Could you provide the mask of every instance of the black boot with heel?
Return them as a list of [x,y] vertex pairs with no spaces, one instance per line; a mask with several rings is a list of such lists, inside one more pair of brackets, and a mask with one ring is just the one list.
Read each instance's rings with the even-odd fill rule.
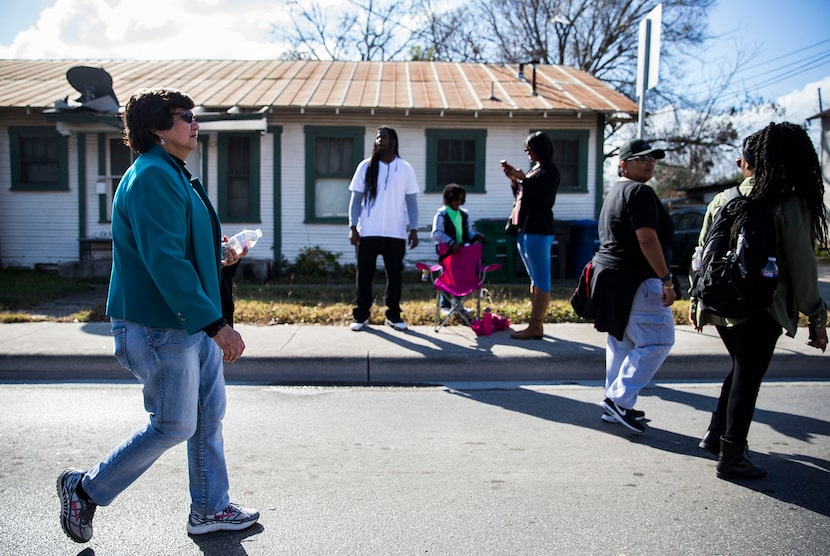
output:
[[765,469],[758,467],[751,463],[747,457],[747,449],[745,443],[736,443],[729,440],[725,437],[720,437],[720,450],[719,459],[716,470],[717,477],[723,479],[757,479],[765,477],[767,473]]

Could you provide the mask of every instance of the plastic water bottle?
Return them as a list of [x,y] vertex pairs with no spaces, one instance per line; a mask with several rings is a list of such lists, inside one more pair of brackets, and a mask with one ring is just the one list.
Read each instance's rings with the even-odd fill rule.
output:
[[768,261],[762,270],[762,275],[766,278],[778,278],[779,274],[779,271],[775,257],[768,257]]
[[421,270],[421,281],[424,282],[428,282],[429,280],[430,272],[427,268]]
[[223,257],[227,258],[227,255],[231,250],[240,255],[247,246],[248,249],[252,248],[263,235],[262,230],[258,228],[255,230],[245,229],[231,237],[228,241],[222,244],[223,252]]
[[488,306],[484,311],[482,317],[482,334],[488,336],[492,334],[493,328],[492,314],[491,310]]
[[699,271],[701,267],[703,250],[702,246],[697,246],[695,248],[691,263],[692,271]]

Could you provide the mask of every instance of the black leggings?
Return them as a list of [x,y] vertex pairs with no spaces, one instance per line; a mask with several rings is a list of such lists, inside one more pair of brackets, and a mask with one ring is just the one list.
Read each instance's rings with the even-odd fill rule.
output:
[[710,424],[709,430],[736,444],[745,444],[755,408],[757,397],[761,383],[770,363],[777,341],[781,334],[781,326],[767,311],[760,315],[733,327],[717,326],[717,330],[732,359],[732,369],[724,381],[718,403]]

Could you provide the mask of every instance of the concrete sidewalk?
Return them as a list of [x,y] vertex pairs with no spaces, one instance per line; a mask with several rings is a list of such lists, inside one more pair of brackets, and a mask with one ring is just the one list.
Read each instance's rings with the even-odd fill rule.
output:
[[[398,332],[389,327],[376,325],[360,332],[351,332],[348,327],[301,325],[256,326],[241,324],[237,327],[248,346],[242,360],[225,366],[227,381],[278,384],[437,384],[462,381],[571,381],[604,380],[605,334],[594,331],[592,324],[547,324],[543,340],[512,340],[509,331],[499,331],[488,337],[477,337],[470,328],[462,326],[447,327],[436,333],[430,326],[416,326],[405,332]],[[131,375],[119,367],[113,356],[109,323],[70,323],[36,322],[0,325],[0,380],[76,380],[131,379]],[[721,379],[729,370],[729,359],[714,327],[707,327],[702,334],[687,326],[677,326],[676,344],[658,376],[663,379]],[[767,377],[772,378],[830,378],[830,356],[806,345],[807,329],[799,329],[797,338],[781,337]]]
[[[415,326],[403,333],[386,326],[374,325],[362,332],[353,332],[346,326],[284,325],[268,326],[237,324],[248,348],[240,361],[225,366],[228,381],[283,384],[440,384],[459,381],[565,381],[604,380],[606,334],[595,331],[592,324],[546,324],[544,340],[512,340],[509,331],[494,332],[490,337],[477,337],[468,326],[451,326],[434,333],[432,326]],[[0,325],[0,380],[59,380],[132,379],[131,375],[119,367],[112,354],[112,339],[108,322],[88,323],[38,322]],[[687,326],[677,326],[676,343],[657,377],[662,378],[695,379],[721,379],[728,373],[731,363],[714,326],[707,326],[702,334]],[[767,376],[771,378],[830,378],[830,354],[807,346],[808,330],[800,328],[796,338],[781,336]],[[44,304],[30,313],[46,318],[64,316],[104,302],[107,287],[103,285],[85,294]],[[830,261],[821,260],[818,267],[820,293],[825,300],[830,299]],[[514,328],[523,329],[524,322]]]

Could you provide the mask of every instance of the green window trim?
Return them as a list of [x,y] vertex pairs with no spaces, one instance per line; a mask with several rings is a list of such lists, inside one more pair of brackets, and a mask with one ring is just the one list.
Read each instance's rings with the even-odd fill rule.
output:
[[[8,130],[10,142],[9,146],[11,166],[11,191],[69,191],[68,174],[68,139],[57,132],[54,127],[40,126],[35,127],[23,126],[10,126]],[[39,162],[49,166],[54,166],[54,179],[48,182],[40,181],[26,181],[27,173],[23,167],[28,163],[36,164]],[[23,141],[31,140],[35,142],[31,147],[39,146],[47,151],[41,153],[46,157],[39,160],[34,158],[27,159],[29,148],[24,148]]]
[[[257,223],[261,221],[260,212],[260,197],[261,193],[260,180],[260,134],[256,132],[228,132],[218,134],[218,152],[217,156],[218,174],[218,204],[220,220],[224,223]],[[247,212],[243,215],[230,215],[230,181],[234,178],[231,174],[230,148],[231,142],[238,138],[248,138],[248,160],[242,166],[247,172],[244,176],[248,178]]]
[[474,141],[474,163],[473,170],[474,174],[473,183],[458,183],[465,187],[467,194],[479,194],[486,193],[485,178],[486,156],[486,145],[487,129],[426,129],[426,174],[425,193],[442,193],[446,183],[438,183],[439,179],[439,142],[443,140],[460,141]]
[[[562,173],[563,178],[558,191],[560,193],[586,193],[589,191],[588,184],[588,160],[590,133],[590,130],[545,130],[555,145],[557,141],[575,142],[576,152],[575,160],[562,161],[560,157],[566,153],[560,153],[558,148],[554,154],[554,160],[560,167],[560,172],[565,164],[576,164],[576,183],[567,183],[567,172]],[[570,175],[575,174],[570,171]]]
[[[317,171],[316,148],[317,140],[322,138],[353,139],[352,162],[348,175],[343,174],[337,177],[350,181],[358,165],[364,158],[366,128],[355,126],[304,126],[305,140],[305,215],[304,224],[347,224],[349,215],[321,217],[316,214],[316,199]],[[348,206],[344,208],[348,211]]]

